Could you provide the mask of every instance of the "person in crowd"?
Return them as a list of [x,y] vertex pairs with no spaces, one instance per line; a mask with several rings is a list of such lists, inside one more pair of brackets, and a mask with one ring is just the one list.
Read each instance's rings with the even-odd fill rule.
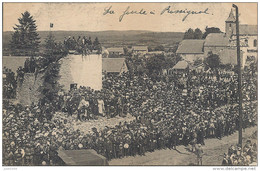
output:
[[202,148],[201,144],[198,144],[195,149],[195,153],[197,157],[197,165],[202,165],[202,159],[204,152]]

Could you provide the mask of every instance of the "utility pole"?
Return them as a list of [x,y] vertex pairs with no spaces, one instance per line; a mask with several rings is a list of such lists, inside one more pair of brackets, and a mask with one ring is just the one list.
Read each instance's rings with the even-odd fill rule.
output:
[[234,3],[233,6],[236,10],[236,33],[237,49],[237,57],[238,73],[238,85],[239,101],[239,131],[238,144],[242,146],[242,129],[243,125],[242,114],[242,82],[241,65],[240,52],[240,48],[239,31],[239,17],[238,8]]

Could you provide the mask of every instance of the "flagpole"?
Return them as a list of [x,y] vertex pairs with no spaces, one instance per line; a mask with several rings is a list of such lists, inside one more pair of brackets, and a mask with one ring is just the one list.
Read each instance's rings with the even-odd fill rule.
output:
[[49,32],[50,36],[52,33],[53,23],[50,23]]

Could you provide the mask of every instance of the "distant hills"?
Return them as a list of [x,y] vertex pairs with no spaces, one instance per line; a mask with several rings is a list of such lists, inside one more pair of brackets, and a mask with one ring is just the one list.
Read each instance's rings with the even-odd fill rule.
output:
[[[91,37],[92,41],[97,37],[103,46],[108,47],[118,46],[145,45],[150,46],[163,45],[167,47],[170,47],[181,41],[183,39],[184,33],[180,32],[154,32],[150,31],[138,30],[118,31],[111,30],[107,31],[99,31],[95,32],[85,31],[52,31],[52,33],[57,41],[63,41],[65,37],[74,36],[77,40],[78,36],[84,37],[83,36]],[[9,43],[11,39],[12,31],[6,31],[8,32],[3,32],[3,49],[8,49]],[[49,33],[49,31],[38,31],[39,35],[41,38],[41,44],[43,44],[45,39]]]

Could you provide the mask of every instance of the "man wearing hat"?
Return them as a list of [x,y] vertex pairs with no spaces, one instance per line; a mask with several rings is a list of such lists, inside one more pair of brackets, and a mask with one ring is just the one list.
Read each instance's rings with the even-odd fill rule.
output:
[[89,102],[85,100],[85,97],[83,96],[81,96],[81,100],[78,107],[78,115],[77,119],[81,121],[83,121],[83,117],[84,119],[88,114],[87,108],[89,107]]
[[26,148],[25,149],[25,164],[31,166],[29,165],[33,165],[33,155],[34,151],[33,153],[33,148],[31,144],[27,144]]
[[19,147],[17,151],[16,153],[15,151],[15,165],[18,166],[22,166],[24,164],[23,159],[22,149]]
[[203,151],[201,144],[198,144],[195,149],[195,153],[197,157],[197,165],[202,165],[202,157],[204,152]]
[[230,159],[228,155],[225,153],[224,152],[224,157],[222,163],[223,166],[227,166],[232,164]]

